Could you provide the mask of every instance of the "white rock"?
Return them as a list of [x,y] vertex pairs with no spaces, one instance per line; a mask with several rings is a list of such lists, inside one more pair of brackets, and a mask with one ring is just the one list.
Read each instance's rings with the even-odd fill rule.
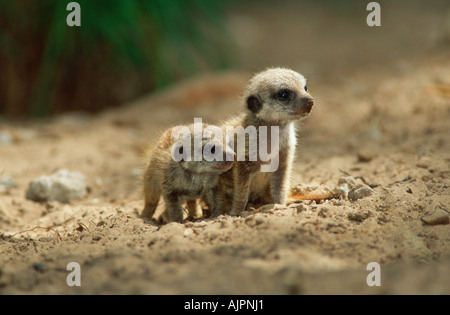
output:
[[188,237],[194,234],[194,233],[193,229],[189,228],[184,231],[184,236],[187,237]]
[[347,176],[345,177],[341,177],[338,182],[338,186],[346,185],[350,188],[352,188],[356,185],[355,180],[352,176]]
[[0,176],[0,186],[2,186],[6,189],[14,187],[15,185],[14,181],[8,176],[6,175],[2,175],[4,176]]
[[351,189],[356,185],[355,180],[352,176],[348,176],[344,177],[341,177],[338,182],[338,185],[334,188],[333,192],[342,196],[347,197]]
[[85,176],[78,172],[72,172],[63,169],[50,176],[43,176],[34,180],[30,183],[26,193],[26,198],[35,201],[51,201],[55,200],[62,203],[66,203],[73,199],[79,199],[85,197],[87,193],[86,180]]

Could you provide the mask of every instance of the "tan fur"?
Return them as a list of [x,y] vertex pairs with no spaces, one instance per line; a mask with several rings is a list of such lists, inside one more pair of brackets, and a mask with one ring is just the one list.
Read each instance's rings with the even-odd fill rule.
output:
[[[176,221],[181,222],[183,218],[182,202],[187,201],[189,211],[192,216],[197,208],[196,201],[199,197],[205,199],[215,215],[217,215],[216,201],[214,199],[214,191],[217,187],[220,174],[230,169],[234,162],[207,161],[203,159],[202,161],[174,161],[172,154],[173,145],[179,140],[172,138],[172,133],[183,126],[179,126],[170,129],[163,134],[158,143],[150,154],[149,158],[149,162],[144,175],[144,187],[145,207],[142,213],[142,217],[152,218],[159,201],[161,194],[164,199],[166,205],[166,209],[169,221]],[[227,148],[227,139],[223,142],[202,138],[201,149],[203,150],[206,145],[214,144],[217,148],[221,147],[224,155],[234,154],[231,148]],[[189,128],[191,134],[189,140],[193,147],[195,132],[192,124]],[[203,124],[203,130],[209,126]],[[192,150],[192,159],[194,153],[195,147]]]
[[[221,175],[219,186],[220,190],[219,194],[220,206],[225,212],[231,208],[230,215],[237,215],[246,208],[248,202],[255,204],[265,204],[270,203],[285,204],[290,190],[290,179],[296,144],[296,137],[295,122],[309,114],[314,103],[314,99],[305,89],[306,81],[303,76],[289,69],[273,68],[255,75],[250,81],[244,93],[245,113],[229,121],[225,125],[246,127],[254,125],[257,129],[261,126],[278,126],[280,131],[279,148],[279,168],[273,173],[264,173],[260,171],[261,161],[248,161],[248,144],[246,148],[246,161],[236,161],[232,169]],[[280,92],[289,91],[290,99],[282,99]]]

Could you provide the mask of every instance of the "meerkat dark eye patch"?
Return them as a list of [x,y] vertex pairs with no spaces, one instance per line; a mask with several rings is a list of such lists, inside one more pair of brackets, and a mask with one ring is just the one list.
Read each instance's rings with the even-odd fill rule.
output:
[[305,86],[305,91],[308,92],[309,92],[306,84]]
[[253,96],[249,96],[247,100],[247,106],[250,111],[254,113],[256,113],[260,112],[262,108],[262,104],[257,97]]
[[283,90],[279,90],[274,96],[274,98],[279,100],[281,101],[285,101],[293,98],[294,94],[294,92],[290,90],[286,89],[281,89]]

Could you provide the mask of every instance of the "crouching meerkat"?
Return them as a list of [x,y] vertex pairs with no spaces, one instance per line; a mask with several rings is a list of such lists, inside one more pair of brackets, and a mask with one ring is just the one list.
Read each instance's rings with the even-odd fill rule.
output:
[[[305,78],[300,74],[292,70],[281,68],[272,68],[255,75],[250,81],[244,92],[245,109],[243,114],[230,121],[225,125],[246,127],[253,126],[258,130],[257,137],[258,144],[261,139],[260,127],[267,127],[267,141],[269,149],[273,140],[278,142],[278,150],[270,153],[273,159],[278,159],[278,168],[262,172],[261,166],[265,163],[258,157],[256,161],[249,160],[249,146],[246,142],[245,161],[237,160],[231,170],[222,175],[220,186],[221,190],[222,208],[232,195],[232,202],[230,215],[237,215],[246,208],[248,201],[257,204],[267,204],[272,203],[285,204],[290,190],[290,178],[297,140],[296,135],[295,122],[300,119],[306,117],[311,111],[314,104],[314,99],[308,91]],[[274,136],[269,130],[273,126],[278,127],[279,134]]]
[[164,199],[169,220],[179,222],[183,220],[182,202],[187,200],[189,212],[194,211],[195,200],[201,198],[206,201],[214,215],[218,216],[214,192],[217,187],[220,174],[228,170],[233,166],[234,152],[228,144],[229,140],[225,137],[212,137],[212,134],[224,134],[219,127],[201,124],[174,127],[165,132],[149,156],[149,161],[144,176],[144,188],[145,206],[141,216],[152,219],[161,195]]

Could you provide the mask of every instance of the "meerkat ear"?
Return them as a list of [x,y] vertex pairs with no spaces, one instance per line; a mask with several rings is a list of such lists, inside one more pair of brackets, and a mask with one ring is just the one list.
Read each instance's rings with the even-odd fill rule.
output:
[[263,105],[262,104],[262,103],[256,96],[252,95],[247,98],[247,106],[250,111],[254,113],[259,113],[261,110]]

